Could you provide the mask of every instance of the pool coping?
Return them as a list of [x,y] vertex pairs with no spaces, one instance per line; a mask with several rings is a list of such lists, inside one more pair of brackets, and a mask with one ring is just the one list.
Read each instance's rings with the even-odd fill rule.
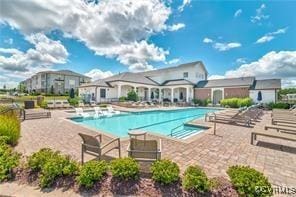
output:
[[[152,131],[147,131],[148,135],[150,135],[171,140],[178,142],[185,143],[187,144],[192,142],[198,139],[207,134],[214,135],[209,133],[213,133],[213,129],[211,125],[204,125],[196,123],[194,122],[197,120],[204,118],[204,116],[189,121],[184,123],[185,124],[189,126],[199,127],[203,129],[201,130],[195,134],[188,136],[188,138],[184,139],[180,139],[169,136],[156,133]],[[84,128],[104,135],[113,139],[119,138],[122,142],[130,140],[129,136],[123,137],[116,136],[106,131],[93,128],[76,122],[71,120],[71,118],[75,118],[73,116],[71,117],[66,117],[62,118],[62,119]],[[217,109],[221,110],[226,108],[210,107],[186,107],[185,109],[198,108],[213,109]],[[165,111],[161,109],[152,109],[154,110],[149,110],[152,111]],[[183,108],[178,108],[180,109],[166,109],[169,110],[180,110]],[[139,112],[150,112],[148,111],[136,111]]]

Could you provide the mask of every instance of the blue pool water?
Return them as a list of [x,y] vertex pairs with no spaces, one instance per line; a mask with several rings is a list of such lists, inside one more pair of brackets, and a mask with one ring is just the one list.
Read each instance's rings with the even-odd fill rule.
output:
[[90,118],[73,118],[72,120],[79,124],[80,124],[109,133],[115,136],[122,137],[128,136],[128,131],[131,129],[139,129],[164,135],[171,135],[171,130],[177,127],[174,131],[178,132],[178,130],[189,129],[197,133],[204,129],[203,128],[191,127],[182,124],[197,118],[202,118],[208,112],[212,112],[217,111],[216,109],[196,108],[188,108],[190,109],[170,110],[164,111],[156,110],[158,111],[140,112],[128,113],[119,115],[115,115],[111,117],[105,117],[96,119]]

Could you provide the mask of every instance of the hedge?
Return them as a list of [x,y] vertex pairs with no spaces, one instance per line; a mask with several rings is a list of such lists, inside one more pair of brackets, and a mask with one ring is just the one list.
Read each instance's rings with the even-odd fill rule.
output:
[[225,107],[229,107],[234,108],[243,107],[247,106],[247,107],[252,105],[252,99],[248,97],[244,98],[234,98],[222,99],[220,102],[221,105]]

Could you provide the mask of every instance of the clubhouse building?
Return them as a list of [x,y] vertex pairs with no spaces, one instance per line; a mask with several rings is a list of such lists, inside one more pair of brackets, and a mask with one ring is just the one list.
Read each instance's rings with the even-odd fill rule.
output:
[[173,67],[143,72],[134,73],[128,72],[121,73],[107,78],[98,80],[90,83],[85,83],[79,86],[79,95],[82,96],[88,95],[88,97],[98,103],[103,102],[107,102],[118,101],[120,97],[126,96],[129,91],[134,90],[137,92],[141,101],[176,102],[190,102],[194,99],[210,99],[214,104],[218,104],[221,99],[236,97],[251,97],[255,103],[257,102],[258,94],[261,94],[262,100],[260,101],[265,103],[277,101],[277,93],[281,86],[281,79],[274,79],[256,80],[255,77],[247,77],[223,79],[212,80],[208,80],[208,73],[204,65],[201,61],[194,62],[183,64]]

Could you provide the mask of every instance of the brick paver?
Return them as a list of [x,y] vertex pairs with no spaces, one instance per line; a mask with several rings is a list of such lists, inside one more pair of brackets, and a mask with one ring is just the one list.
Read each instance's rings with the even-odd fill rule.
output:
[[[163,149],[163,158],[168,158],[178,163],[183,172],[189,165],[198,164],[204,168],[208,176],[212,177],[217,176],[223,176],[227,177],[226,171],[229,166],[239,164],[251,166],[263,172],[274,185],[296,186],[296,143],[287,141],[269,138],[259,137],[260,140],[256,146],[250,144],[250,137],[252,129],[263,129],[264,124],[270,123],[270,114],[266,113],[260,122],[257,122],[254,128],[249,128],[238,126],[223,124],[218,124],[216,136],[211,130],[199,134],[184,142],[162,137]],[[43,147],[49,147],[70,155],[75,159],[80,160],[80,147],[81,139],[77,134],[80,132],[95,134],[96,132],[92,130],[73,123],[65,118],[72,115],[62,111],[52,111],[52,119],[27,120],[22,123],[22,136],[16,150],[27,156]],[[122,149],[123,155],[126,155],[127,140],[122,140]],[[104,135],[103,140],[109,141],[111,138]],[[117,156],[117,152],[111,152],[110,156]],[[159,138],[159,136],[149,135],[150,138]]]

